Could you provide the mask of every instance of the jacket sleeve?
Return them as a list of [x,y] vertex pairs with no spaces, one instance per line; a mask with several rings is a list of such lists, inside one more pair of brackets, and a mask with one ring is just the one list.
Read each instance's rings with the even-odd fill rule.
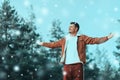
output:
[[108,37],[107,36],[98,38],[96,36],[95,38],[86,36],[87,35],[83,35],[83,38],[86,44],[99,44],[104,42],[108,40]]
[[62,41],[63,43],[64,38],[61,39],[55,42],[43,42],[43,45],[41,45],[49,48],[57,48],[62,46]]

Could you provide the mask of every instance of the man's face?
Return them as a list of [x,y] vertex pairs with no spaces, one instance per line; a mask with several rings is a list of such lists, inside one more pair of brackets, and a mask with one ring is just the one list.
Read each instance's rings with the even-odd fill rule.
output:
[[74,24],[70,24],[69,29],[69,33],[77,33],[77,26],[76,28]]

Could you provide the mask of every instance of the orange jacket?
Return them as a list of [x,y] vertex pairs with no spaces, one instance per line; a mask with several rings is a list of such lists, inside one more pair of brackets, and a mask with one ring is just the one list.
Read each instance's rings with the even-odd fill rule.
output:
[[[84,63],[86,63],[86,45],[89,44],[99,44],[104,42],[108,40],[108,39],[107,35],[106,37],[96,38],[89,37],[85,35],[80,35],[79,37],[78,35],[77,46],[78,53],[80,60]],[[62,49],[61,58],[65,53],[64,54],[65,42],[66,42],[65,38],[63,38],[59,40],[58,41],[49,43],[45,42],[44,41],[43,46],[51,48],[56,48],[61,47]]]

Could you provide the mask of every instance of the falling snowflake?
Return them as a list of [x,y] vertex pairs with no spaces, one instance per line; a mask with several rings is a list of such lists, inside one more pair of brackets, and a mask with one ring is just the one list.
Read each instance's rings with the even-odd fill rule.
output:
[[23,74],[20,75],[23,76]]
[[19,30],[16,30],[15,33],[18,37],[20,34],[21,34]]
[[65,71],[63,71],[63,75],[66,75],[68,73]]
[[90,0],[89,4],[92,5],[94,5],[95,2],[92,0]]
[[27,0],[25,0],[24,3],[24,4],[27,8],[30,4],[31,3]]
[[14,56],[11,56],[12,59]]
[[49,76],[52,77],[52,75]]
[[37,68],[35,68],[35,71],[37,71]]
[[118,12],[118,8],[116,6],[114,9],[115,12]]
[[95,64],[91,63],[87,66],[89,66],[89,68],[93,70],[94,69],[94,65]]
[[2,57],[2,61],[3,60],[6,58]]
[[120,33],[118,32],[114,32],[115,36],[114,37],[116,38],[120,37]]
[[58,4],[54,4],[54,7],[57,8],[58,6]]
[[81,11],[80,14],[80,15],[81,18],[85,17],[86,13],[85,15],[85,12]]
[[4,12],[4,16],[5,15],[8,13]]
[[44,15],[48,15],[49,11],[46,7],[44,7],[41,9],[41,13]]
[[98,9],[97,12],[97,14],[102,14],[103,11],[100,9]]
[[9,44],[10,49],[11,48],[14,48],[14,44]]
[[10,75],[7,76],[10,77]]
[[87,9],[88,7],[89,6],[85,5],[84,8]]
[[13,70],[16,72],[20,71],[20,67],[17,65],[13,67]]
[[42,18],[38,18],[37,21],[38,24],[42,24],[43,23],[43,19]]
[[62,9],[62,11],[61,11],[63,16],[68,17],[69,15],[69,11],[66,9]]
[[5,33],[4,35],[3,33],[2,38],[5,39],[6,37]]

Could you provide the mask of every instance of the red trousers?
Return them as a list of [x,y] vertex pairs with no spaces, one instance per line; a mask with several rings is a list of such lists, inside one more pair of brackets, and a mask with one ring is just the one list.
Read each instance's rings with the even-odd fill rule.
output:
[[63,80],[83,80],[83,64],[82,63],[78,63],[76,64],[72,64],[66,65],[65,63],[63,70]]

